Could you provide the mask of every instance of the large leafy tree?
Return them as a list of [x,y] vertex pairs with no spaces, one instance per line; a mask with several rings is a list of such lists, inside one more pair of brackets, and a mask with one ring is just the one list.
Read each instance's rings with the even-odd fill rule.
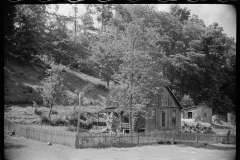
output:
[[94,44],[92,48],[92,56],[89,58],[96,64],[96,68],[97,66],[99,73],[99,77],[100,75],[101,79],[107,82],[107,88],[109,88],[109,85],[110,81],[114,81],[113,75],[118,72],[118,69],[121,62],[120,58],[120,54],[123,50],[123,46],[122,41],[118,40],[112,36],[111,35],[110,33],[104,33],[99,37],[99,41]]
[[15,30],[13,38],[14,38],[14,42],[15,52],[13,53],[15,57],[16,57],[23,60],[22,61],[26,63],[33,59],[34,55],[41,54],[41,52],[45,44],[45,38],[46,34],[45,30],[46,12],[46,5],[16,5],[16,13],[14,25],[15,26]]
[[13,39],[15,27],[14,24],[14,18],[16,14],[16,6],[14,5],[4,5],[4,56],[6,61],[10,55],[14,52],[14,48]]
[[112,4],[88,4],[86,5],[87,11],[89,14],[93,14],[97,15],[97,20],[101,25],[101,31],[106,31],[106,27],[108,23],[113,16],[113,11],[114,5]]
[[50,110],[48,116],[50,119],[51,115],[52,109],[54,105],[66,105],[68,102],[69,96],[65,87],[62,82],[63,80],[63,75],[62,66],[60,65],[56,65],[53,63],[50,64],[51,68],[45,71],[47,76],[41,81],[41,85],[39,87],[40,93],[43,99],[43,102],[45,106],[50,108]]

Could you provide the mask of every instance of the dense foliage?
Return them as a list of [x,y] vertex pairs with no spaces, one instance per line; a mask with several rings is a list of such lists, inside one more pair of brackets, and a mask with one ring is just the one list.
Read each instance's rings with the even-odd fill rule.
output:
[[[28,65],[35,61],[39,55],[48,55],[57,63],[67,65],[96,77],[101,78],[106,82],[108,89],[111,82],[115,82],[119,91],[123,91],[123,97],[118,97],[114,95],[108,97],[115,97],[112,101],[117,101],[119,106],[131,106],[132,109],[140,108],[148,103],[154,103],[160,86],[169,85],[179,100],[187,96],[191,97],[191,103],[185,101],[187,106],[193,104],[197,105],[203,102],[212,108],[215,113],[235,112],[236,102],[236,43],[234,39],[229,37],[223,32],[223,28],[216,23],[206,26],[201,18],[200,20],[197,15],[191,15],[191,12],[186,8],[182,8],[178,5],[171,5],[170,12],[159,12],[154,5],[136,4],[132,5],[120,4],[98,4],[86,5],[87,12],[79,17],[76,5],[72,6],[72,14],[68,16],[63,16],[58,13],[58,5],[12,5],[4,7],[4,42],[5,48],[4,53],[6,62],[11,60]],[[101,23],[101,28],[94,27],[93,16],[97,16],[97,21]]]

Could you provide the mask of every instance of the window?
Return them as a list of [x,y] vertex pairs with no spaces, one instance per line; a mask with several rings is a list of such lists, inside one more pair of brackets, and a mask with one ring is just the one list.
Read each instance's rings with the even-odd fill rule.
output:
[[168,95],[166,94],[162,94],[161,105],[164,106],[168,106]]
[[129,118],[127,117],[123,117],[123,122],[125,123],[129,123]]
[[188,119],[192,119],[192,112],[188,112]]
[[175,124],[176,124],[176,109],[172,109],[172,123]]
[[154,117],[155,115],[155,110],[153,108],[151,111],[151,117]]
[[206,118],[206,113],[204,113],[204,117]]
[[162,127],[165,127],[165,112],[163,110],[162,115]]

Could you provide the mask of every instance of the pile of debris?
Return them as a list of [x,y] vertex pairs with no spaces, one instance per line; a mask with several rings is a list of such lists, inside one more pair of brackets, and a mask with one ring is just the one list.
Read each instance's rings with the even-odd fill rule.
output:
[[181,124],[181,131],[184,133],[197,133],[210,134],[214,134],[214,131],[213,133],[211,124],[198,121],[196,122],[192,119],[182,119]]
[[15,135],[15,131],[12,129],[13,130],[10,130],[6,133],[11,136]]

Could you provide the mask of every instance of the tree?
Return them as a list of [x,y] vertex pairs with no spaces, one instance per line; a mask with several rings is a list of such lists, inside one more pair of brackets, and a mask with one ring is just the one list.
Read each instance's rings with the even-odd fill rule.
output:
[[182,9],[181,7],[180,9],[180,5],[176,4],[171,4],[170,9],[170,13],[178,18],[180,22],[184,23],[184,21],[188,20],[188,19],[190,16],[190,9],[189,11],[186,7]]
[[7,60],[10,55],[14,52],[13,49],[14,49],[13,38],[15,28],[14,25],[14,18],[16,15],[16,9],[15,5],[4,5],[4,56],[6,60]]
[[107,23],[108,23],[113,16],[113,11],[112,13],[114,5],[112,4],[88,4],[87,6],[86,4],[87,12],[89,12],[91,14],[97,14],[97,21],[101,23],[101,32],[105,32],[106,30]]
[[41,85],[39,86],[41,97],[42,95],[44,105],[50,108],[49,114],[48,117],[50,118],[52,110],[52,107],[55,105],[64,105],[66,104],[69,97],[66,91],[66,89],[62,83],[62,66],[60,65],[56,65],[53,63],[50,64],[51,68],[47,70],[46,71],[47,77],[45,77],[45,79],[41,81]]
[[188,95],[184,94],[184,95],[181,100],[181,104],[186,108],[192,107],[194,104],[193,99]]
[[42,54],[43,49],[45,44],[46,44],[46,38],[45,40],[46,33],[45,31],[46,27],[45,23],[46,19],[46,5],[16,5],[16,15],[14,19],[15,32],[13,37],[14,41],[13,40],[15,50],[12,54],[18,59],[25,63],[25,65],[31,61],[35,55]]
[[92,55],[90,58],[97,66],[97,67],[99,71],[99,75],[101,78],[103,80],[107,82],[107,88],[109,88],[109,85],[110,81],[114,81],[113,76],[114,74],[118,72],[118,69],[121,62],[120,57],[120,51],[121,53],[123,49],[122,42],[118,40],[116,40],[113,36],[112,38],[110,33],[105,33],[107,34],[102,34],[101,38],[100,36],[100,41],[95,43],[92,48]]

